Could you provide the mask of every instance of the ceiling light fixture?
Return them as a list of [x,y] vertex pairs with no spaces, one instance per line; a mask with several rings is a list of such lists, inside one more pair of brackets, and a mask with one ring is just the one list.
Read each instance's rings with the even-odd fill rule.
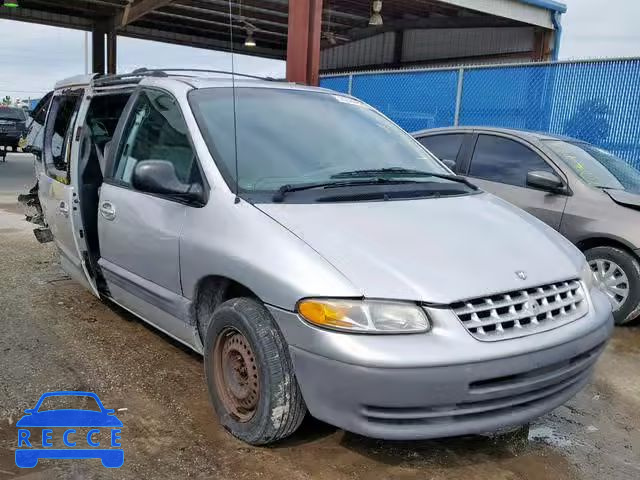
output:
[[382,4],[382,0],[373,0],[371,8],[372,12],[371,16],[369,20],[369,26],[379,26],[383,25],[383,19],[381,15]]
[[244,45],[246,47],[255,47],[256,43],[253,37],[253,30],[248,28],[247,29],[247,36],[245,40]]

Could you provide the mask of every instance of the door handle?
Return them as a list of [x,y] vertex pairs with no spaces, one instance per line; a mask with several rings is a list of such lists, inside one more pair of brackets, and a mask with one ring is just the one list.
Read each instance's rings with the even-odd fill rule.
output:
[[116,216],[116,212],[115,207],[112,203],[108,201],[103,201],[105,202],[102,202],[99,209],[101,214],[105,219],[110,221],[114,220]]
[[68,217],[69,213],[69,208],[66,202],[62,201],[59,203],[58,210],[63,216]]

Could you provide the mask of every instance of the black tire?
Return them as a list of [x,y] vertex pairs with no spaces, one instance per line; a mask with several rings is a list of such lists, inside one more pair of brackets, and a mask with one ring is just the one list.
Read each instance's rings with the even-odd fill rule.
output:
[[626,275],[629,283],[629,293],[627,298],[621,306],[613,312],[615,323],[619,326],[635,320],[640,312],[640,264],[637,258],[624,250],[614,247],[603,246],[601,247],[595,247],[585,251],[585,255],[588,261],[602,260],[616,263],[622,269]]
[[[286,343],[279,329],[268,311],[259,301],[249,298],[235,298],[227,301],[218,306],[214,312],[206,332],[204,358],[206,379],[210,397],[220,422],[232,435],[247,443],[254,445],[263,445],[275,442],[290,435],[298,428],[306,413],[306,407],[296,379]],[[224,392],[219,392],[220,378],[228,378],[218,370],[218,380],[216,380],[216,366],[222,368],[219,354],[220,350],[219,343],[231,337],[236,337],[238,333],[244,337],[255,357],[253,366],[257,366],[258,398],[250,418],[239,418],[226,406],[225,399],[232,395],[230,387]],[[222,372],[230,372],[230,368]]]

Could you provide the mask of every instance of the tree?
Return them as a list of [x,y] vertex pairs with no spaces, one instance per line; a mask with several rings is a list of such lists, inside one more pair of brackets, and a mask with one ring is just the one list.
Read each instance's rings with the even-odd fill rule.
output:
[[1,103],[6,106],[8,106],[12,104],[12,101],[10,96],[8,95],[3,98]]

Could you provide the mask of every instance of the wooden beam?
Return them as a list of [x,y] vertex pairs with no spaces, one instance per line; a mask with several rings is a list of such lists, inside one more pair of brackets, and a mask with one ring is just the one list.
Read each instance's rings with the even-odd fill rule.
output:
[[117,28],[122,28],[131,23],[141,18],[148,13],[168,5],[174,0],[132,0],[125,8],[123,12],[117,15],[115,24]]

